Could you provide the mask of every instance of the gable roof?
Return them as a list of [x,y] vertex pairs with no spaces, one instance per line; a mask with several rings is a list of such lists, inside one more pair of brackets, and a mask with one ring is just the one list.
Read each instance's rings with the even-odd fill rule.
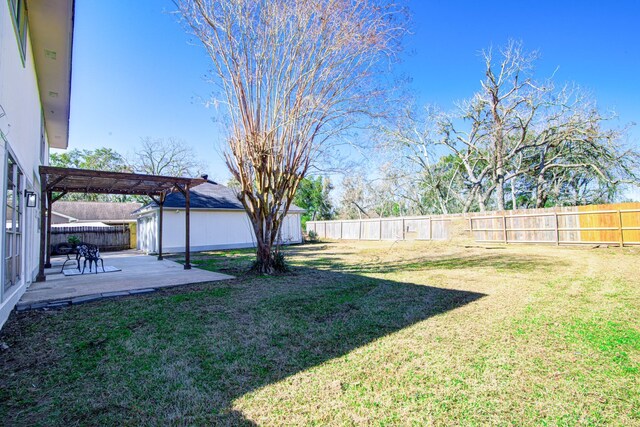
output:
[[79,221],[112,221],[133,220],[132,212],[140,208],[142,203],[95,202],[73,201],[56,201],[52,207],[52,213],[72,218]]
[[[234,190],[211,180],[190,188],[190,209],[209,209],[232,210],[244,210],[243,206]],[[185,208],[186,204],[184,195],[179,192],[174,192],[167,195],[165,201],[164,208],[176,208],[178,209]],[[292,204],[288,212],[304,212],[304,210]],[[148,208],[157,208],[156,202],[152,202],[137,211],[141,211]]]

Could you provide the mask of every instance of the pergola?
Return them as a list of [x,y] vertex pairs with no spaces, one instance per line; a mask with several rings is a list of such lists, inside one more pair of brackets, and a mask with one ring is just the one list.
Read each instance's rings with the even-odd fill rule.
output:
[[120,194],[125,195],[147,195],[159,205],[159,241],[158,260],[162,260],[162,237],[163,207],[167,193],[178,191],[184,195],[186,200],[185,225],[185,269],[190,269],[190,203],[189,188],[204,183],[206,179],[160,176],[132,173],[113,172],[45,166],[40,166],[39,170],[41,181],[41,230],[47,230],[40,233],[40,259],[39,270],[36,281],[46,281],[44,270],[51,267],[51,248],[50,242],[52,219],[52,204],[68,193]]

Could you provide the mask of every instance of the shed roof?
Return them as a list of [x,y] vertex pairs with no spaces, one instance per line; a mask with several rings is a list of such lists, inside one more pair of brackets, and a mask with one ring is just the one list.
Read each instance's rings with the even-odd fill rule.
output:
[[110,202],[65,201],[57,201],[52,208],[53,213],[67,216],[79,221],[109,221],[132,220],[132,212],[140,208],[143,204],[132,202],[128,203]]
[[[230,188],[213,181],[208,181],[199,185],[190,188],[190,203],[191,209],[209,209],[232,210],[244,210],[243,206],[234,190]],[[164,208],[176,208],[178,209],[185,208],[185,196],[181,193],[174,192],[166,196]],[[304,212],[304,210],[292,204],[288,212]],[[154,208],[158,206],[155,202],[152,202],[137,211],[140,211],[149,208]]]

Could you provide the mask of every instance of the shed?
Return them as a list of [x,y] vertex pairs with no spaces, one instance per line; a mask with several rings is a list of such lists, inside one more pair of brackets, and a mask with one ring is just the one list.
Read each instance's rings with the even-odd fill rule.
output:
[[[192,251],[244,248],[256,247],[255,235],[249,219],[234,190],[213,181],[208,181],[190,189],[191,241],[190,246]],[[182,236],[182,225],[185,220],[185,196],[180,193],[172,193],[167,195],[164,201],[162,226],[163,230],[162,252],[183,252],[185,248]],[[137,219],[137,248],[147,253],[157,253],[159,248],[158,236],[159,218],[159,205],[153,202],[134,212]],[[280,244],[293,244],[302,242],[301,216],[304,210],[292,204],[282,226]]]

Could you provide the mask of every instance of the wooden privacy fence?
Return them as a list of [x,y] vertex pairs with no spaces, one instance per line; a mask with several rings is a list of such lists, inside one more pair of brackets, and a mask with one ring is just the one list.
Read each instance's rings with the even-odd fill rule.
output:
[[101,251],[115,251],[129,249],[131,246],[131,237],[129,225],[118,225],[120,226],[100,227],[83,227],[79,226],[59,227],[52,228],[51,233],[51,245],[53,249],[60,243],[67,243],[70,236],[77,236],[83,242],[89,243],[98,246]]
[[618,204],[524,210],[433,216],[334,221],[307,221],[307,232],[314,231],[320,238],[359,240],[448,240],[455,236],[461,222],[465,223],[462,233],[478,242],[513,243],[536,243],[562,245],[575,244],[598,244],[623,246],[640,245],[640,203]]
[[450,238],[450,222],[462,216],[423,216],[392,218],[385,218],[354,220],[322,221],[310,221],[306,223],[307,232],[314,231],[322,238],[351,240],[446,240]]

